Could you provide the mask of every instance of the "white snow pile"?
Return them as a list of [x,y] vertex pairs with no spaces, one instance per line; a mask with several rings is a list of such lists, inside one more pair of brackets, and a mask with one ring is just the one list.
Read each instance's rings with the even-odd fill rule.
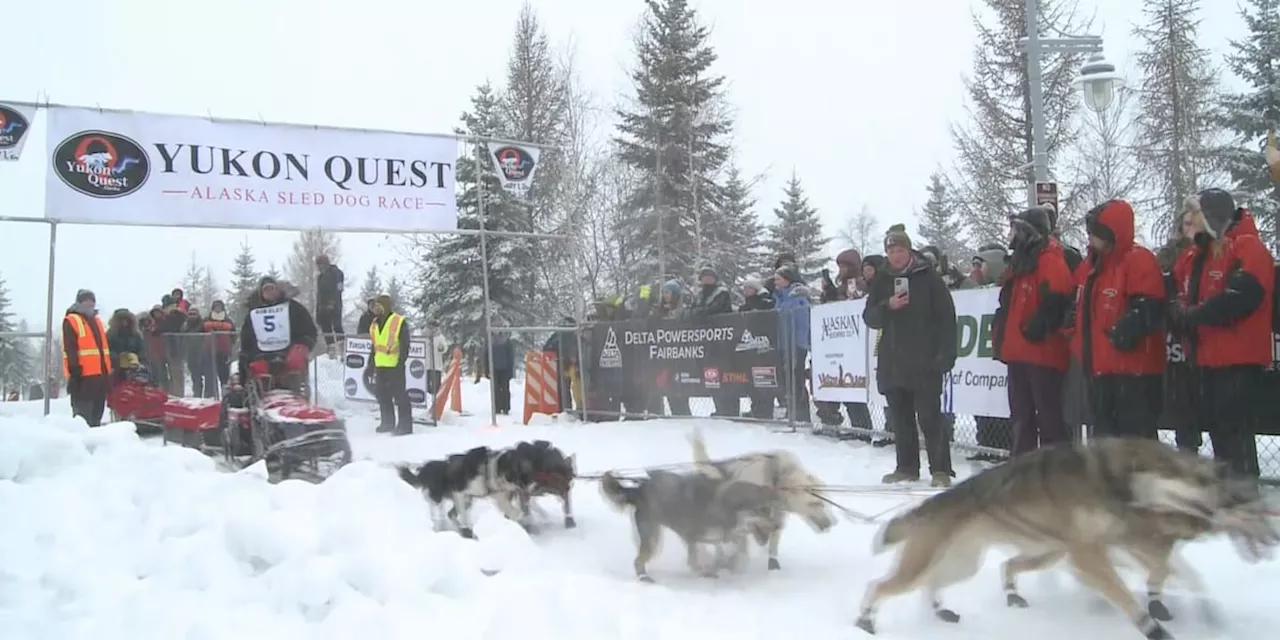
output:
[[523,529],[488,513],[475,526],[483,542],[466,541],[452,533],[433,533],[424,500],[389,468],[370,462],[353,463],[319,486],[291,480],[272,486],[253,473],[228,474],[216,471],[213,460],[191,449],[143,445],[128,422],[90,430],[81,421],[63,417],[38,418],[8,417],[0,420],[0,637],[29,640],[128,638],[132,640],[255,638],[322,640],[326,638],[422,639],[431,630],[466,624],[476,602],[502,581],[524,581],[519,564],[539,555]]

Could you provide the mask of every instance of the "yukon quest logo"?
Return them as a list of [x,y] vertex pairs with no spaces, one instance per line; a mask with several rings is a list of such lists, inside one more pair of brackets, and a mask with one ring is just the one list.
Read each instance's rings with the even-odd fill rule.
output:
[[344,383],[344,388],[345,396],[349,398],[354,398],[358,391],[358,382],[353,378],[347,378]]
[[494,151],[494,156],[498,166],[507,181],[517,183],[527,180],[534,170],[535,162],[530,154],[522,148],[515,146],[503,146]]
[[58,177],[68,186],[79,193],[92,197],[109,199],[123,197],[140,189],[149,178],[151,167],[147,154],[137,142],[121,135],[103,131],[92,130],[79,132],[62,141],[53,151],[53,168]]
[[23,114],[13,109],[0,104],[0,151],[16,148],[22,140],[29,128],[29,123]]

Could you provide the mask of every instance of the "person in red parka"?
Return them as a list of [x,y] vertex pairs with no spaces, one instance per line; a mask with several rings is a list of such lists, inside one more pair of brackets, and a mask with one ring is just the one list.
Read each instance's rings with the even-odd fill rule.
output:
[[1062,330],[1073,291],[1072,278],[1060,245],[1051,241],[1052,227],[1048,211],[1037,206],[1010,217],[1011,234],[1008,267],[1002,275],[998,309],[994,321],[993,349],[995,358],[1008,366],[1007,390],[1013,433],[1011,454],[1015,456],[1068,440],[1063,418],[1063,384],[1069,361],[1069,345]]
[[1076,271],[1077,295],[1073,311],[1072,349],[1087,379],[1088,397],[1094,435],[1155,438],[1163,401],[1163,376],[1167,359],[1165,325],[1166,293],[1162,271],[1154,253],[1135,243],[1135,215],[1131,204],[1114,198],[1095,207],[1085,215],[1090,244],[1085,258]]
[[1187,361],[1192,365],[1198,393],[1193,398],[1197,428],[1209,430],[1215,458],[1239,476],[1256,478],[1259,474],[1255,435],[1264,369],[1271,364],[1273,344],[1271,324],[1275,261],[1260,240],[1254,220],[1248,212],[1236,206],[1231,194],[1221,189],[1208,189],[1187,200],[1188,215],[1194,231],[1193,242],[1178,258],[1173,269],[1177,293],[1170,315],[1173,332],[1182,342]]

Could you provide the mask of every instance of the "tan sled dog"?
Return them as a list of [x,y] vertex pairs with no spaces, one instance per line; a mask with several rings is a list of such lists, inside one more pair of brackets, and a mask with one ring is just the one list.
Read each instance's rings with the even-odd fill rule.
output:
[[715,461],[710,459],[701,432],[696,429],[690,437],[694,461],[699,472],[713,477],[746,482],[771,489],[776,492],[784,510],[778,511],[771,532],[756,531],[755,537],[758,544],[768,545],[768,570],[780,570],[778,555],[781,533],[787,512],[796,513],[818,532],[825,532],[836,523],[829,505],[815,491],[824,486],[821,479],[807,472],[796,457],[789,452],[781,450],[751,453]]
[[875,552],[901,545],[901,555],[893,573],[868,588],[857,626],[874,634],[874,610],[882,599],[922,587],[928,591],[939,619],[957,623],[960,616],[942,606],[938,592],[976,574],[988,546],[1011,546],[1019,553],[1006,569],[1006,579],[1066,559],[1082,581],[1127,614],[1145,637],[1153,640],[1173,637],[1135,599],[1121,580],[1108,552],[1114,547],[1123,547],[1146,529],[1169,539],[1186,538],[1207,530],[1227,530],[1239,541],[1257,549],[1277,544],[1271,527],[1237,526],[1225,515],[1237,502],[1218,477],[1213,463],[1175,450],[1156,441],[1139,439],[1102,439],[1083,445],[1070,444],[1039,450],[980,473],[933,497],[887,523],[878,536]]

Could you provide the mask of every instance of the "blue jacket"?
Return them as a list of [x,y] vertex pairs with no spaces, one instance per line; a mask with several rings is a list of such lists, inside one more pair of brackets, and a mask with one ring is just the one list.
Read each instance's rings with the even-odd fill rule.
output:
[[811,291],[802,283],[796,282],[774,293],[775,308],[780,312],[779,323],[779,340],[784,350],[803,349],[807,351],[810,347],[810,321]]

